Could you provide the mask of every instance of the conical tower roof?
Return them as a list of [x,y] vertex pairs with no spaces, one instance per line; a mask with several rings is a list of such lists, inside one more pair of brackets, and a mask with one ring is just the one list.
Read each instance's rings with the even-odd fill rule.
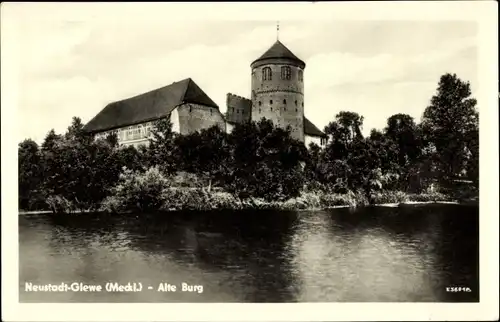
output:
[[277,40],[266,52],[251,64],[253,67],[257,63],[277,59],[283,59],[288,60],[297,64],[303,68],[305,67],[305,63],[289,50],[284,44]]

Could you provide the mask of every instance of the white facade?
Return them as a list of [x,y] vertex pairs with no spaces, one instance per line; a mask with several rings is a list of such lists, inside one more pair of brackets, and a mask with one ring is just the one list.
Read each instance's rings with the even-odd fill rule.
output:
[[[119,146],[133,146],[137,148],[141,145],[149,145],[149,139],[151,136],[151,131],[154,125],[155,121],[151,121],[138,124],[127,126],[120,128],[108,131],[100,132],[95,134],[94,139],[106,138],[109,134],[114,133],[117,135]],[[172,132],[179,133],[180,129],[179,118],[177,108],[171,112],[170,116],[170,120],[172,124]]]
[[306,134],[305,137],[305,143],[306,147],[309,147],[310,143],[314,143],[321,147],[324,147],[326,144],[326,138],[324,138],[316,136],[311,136]]
[[234,127],[234,125],[232,123],[226,122],[226,131],[227,133],[231,133]]

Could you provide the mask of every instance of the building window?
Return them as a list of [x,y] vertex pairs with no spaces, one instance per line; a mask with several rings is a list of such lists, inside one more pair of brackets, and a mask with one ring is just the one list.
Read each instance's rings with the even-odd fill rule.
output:
[[304,107],[304,103],[302,101],[301,106]]
[[283,101],[283,105],[284,103],[286,106],[287,101],[286,103],[286,99],[284,99]]
[[296,112],[298,112],[298,109],[296,107]]
[[272,71],[270,67],[266,67],[262,69],[262,76],[263,80],[272,80]]
[[261,100],[260,102],[259,100],[258,105],[261,106],[262,104]]
[[299,81],[301,81],[302,83],[303,79],[303,71],[301,70],[299,70],[298,75]]
[[261,113],[261,109],[259,109],[259,115]]
[[281,69],[281,79],[284,80],[290,80],[291,78],[291,68],[288,66],[282,66]]
[[270,110],[273,111],[273,108],[271,106]]
[[295,102],[296,107],[298,103],[296,99]]
[[273,104],[273,100],[270,100],[270,104]]

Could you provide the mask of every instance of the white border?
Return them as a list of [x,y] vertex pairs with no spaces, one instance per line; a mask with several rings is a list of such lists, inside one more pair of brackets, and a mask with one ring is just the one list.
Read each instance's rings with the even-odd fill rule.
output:
[[[411,2],[353,2],[321,3],[260,3],[188,3],[184,4],[152,3],[110,3],[90,4],[62,3],[28,4],[3,3],[1,7],[1,36],[2,152],[2,321],[147,321],[151,320],[182,321],[305,321],[416,320],[498,320],[498,244],[498,117],[498,10],[496,1],[445,2],[431,1],[415,1]],[[28,8],[32,10],[52,10],[53,15],[64,15],[69,11],[88,16],[94,10],[118,9],[132,12],[136,15],[147,15],[148,10],[167,9],[168,16],[176,19],[259,20],[311,19],[368,20],[476,20],[479,25],[479,78],[478,105],[480,112],[480,233],[480,303],[474,304],[404,303],[387,303],[247,304],[18,304],[18,225],[17,202],[17,142],[9,139],[16,130],[17,71],[18,66],[15,30],[16,15]]]

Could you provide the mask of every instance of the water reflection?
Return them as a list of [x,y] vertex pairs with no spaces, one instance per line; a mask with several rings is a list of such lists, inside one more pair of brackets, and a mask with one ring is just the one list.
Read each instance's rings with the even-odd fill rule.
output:
[[[233,302],[426,301],[478,301],[478,208],[449,206],[426,206],[403,208],[368,208],[360,210],[337,209],[332,211],[298,212],[179,213],[166,215],[116,216],[98,215],[66,216],[20,216],[20,301],[44,302]],[[121,283],[138,282],[153,286],[154,290],[135,293],[27,293],[23,291],[25,281],[42,284],[77,281],[92,284],[116,281]],[[204,293],[168,292],[155,292],[161,282],[179,285],[183,282],[204,286]],[[445,292],[445,287],[454,285],[471,287],[472,293],[452,294]]]
[[342,216],[314,216],[315,221],[303,221],[296,234],[293,244],[295,264],[298,268],[304,286],[298,301],[354,301],[358,302],[369,301],[433,301],[436,297],[431,284],[426,281],[428,274],[440,273],[434,270],[435,256],[431,253],[426,257],[421,257],[420,246],[424,243],[432,243],[432,239],[425,241],[411,236],[395,233],[391,227],[379,226],[371,226],[369,220],[367,225],[351,225],[352,221],[344,221]]

